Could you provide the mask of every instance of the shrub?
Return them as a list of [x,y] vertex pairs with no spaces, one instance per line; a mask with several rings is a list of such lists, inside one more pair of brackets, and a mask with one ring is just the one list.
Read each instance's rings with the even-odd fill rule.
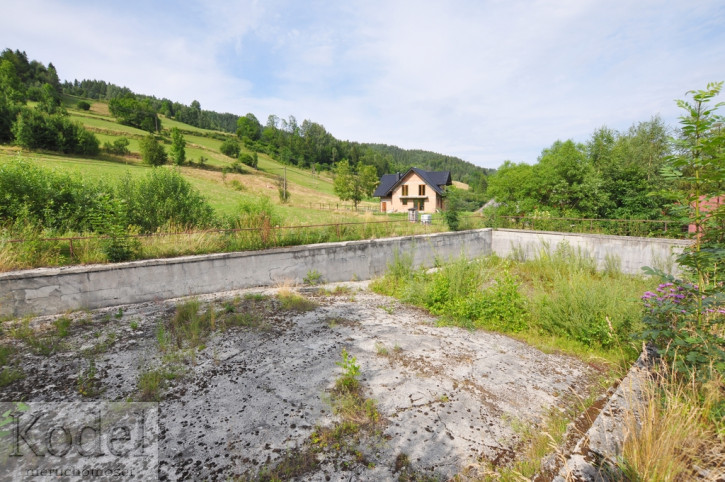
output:
[[460,228],[460,220],[461,202],[458,191],[457,193],[455,189],[450,189],[446,196],[446,208],[443,213],[445,219],[448,226],[451,231],[458,231]]
[[78,123],[73,122],[63,115],[49,115],[32,109],[22,108],[12,128],[12,133],[17,145],[31,149],[46,149],[66,153],[93,155],[98,153],[99,142],[93,133],[87,131]]
[[121,137],[114,140],[113,143],[109,142],[108,141],[104,143],[103,148],[107,153],[118,155],[126,155],[130,153],[130,151],[128,148],[130,141],[125,137]]
[[175,225],[185,227],[204,227],[212,224],[214,219],[213,210],[206,199],[176,170],[157,168],[151,170],[146,177],[139,179],[132,179],[128,174],[117,187],[116,195],[126,207],[129,224],[137,226],[145,233],[153,232],[166,225]]
[[254,168],[257,168],[257,156],[256,151],[253,156],[247,153],[239,153],[238,156],[238,160],[244,164]]
[[666,276],[667,282],[660,284],[655,292],[648,291],[642,297],[646,311],[644,318],[646,328],[640,336],[644,340],[653,344],[668,365],[672,366],[675,372],[688,375],[694,373],[706,379],[712,375],[712,370],[725,374],[725,308],[722,303],[722,292],[711,293],[702,291],[694,284]]
[[79,100],[76,105],[78,109],[87,111],[90,110],[91,104],[86,101],[82,100]]
[[256,198],[251,198],[243,199],[239,204],[239,214],[237,218],[236,223],[239,228],[251,228],[260,229],[264,228],[268,229],[274,226],[281,224],[281,218],[268,198],[264,196]]
[[464,258],[449,265],[434,275],[426,291],[426,306],[432,313],[444,316],[455,324],[461,324],[470,327],[494,329],[506,332],[518,332],[527,327],[527,309],[525,300],[519,292],[519,284],[515,276],[504,266],[490,286],[484,287],[483,266],[479,263],[469,263]]
[[164,148],[157,140],[153,134],[149,134],[140,141],[140,148],[143,161],[147,164],[154,166],[159,166],[165,164],[167,161],[167,155]]
[[233,158],[237,158],[240,153],[240,145],[236,140],[232,139],[227,139],[221,144],[220,149],[221,152],[226,155]]
[[82,180],[79,175],[72,175],[37,166],[22,160],[19,160],[0,165],[0,191],[4,199],[0,203],[0,221],[11,221],[19,226],[29,224],[62,230],[93,231],[92,215],[103,212],[100,195],[111,190],[109,186],[101,182],[88,183]]

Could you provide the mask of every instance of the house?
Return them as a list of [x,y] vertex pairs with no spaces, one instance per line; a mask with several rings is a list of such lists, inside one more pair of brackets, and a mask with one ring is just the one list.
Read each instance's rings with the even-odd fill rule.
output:
[[[716,196],[711,198],[707,198],[707,196],[700,196],[699,201],[700,206],[700,211],[704,216],[703,221],[709,217],[711,212],[716,211],[722,210],[725,205],[725,196]],[[695,223],[688,226],[688,233],[694,233],[697,231]],[[694,210],[696,204],[693,202],[691,206]]]
[[406,173],[386,174],[381,177],[380,182],[373,196],[380,197],[381,205],[381,212],[403,212],[414,209],[424,213],[432,213],[443,209],[443,199],[445,186],[452,185],[450,171],[439,171],[431,172],[412,167]]

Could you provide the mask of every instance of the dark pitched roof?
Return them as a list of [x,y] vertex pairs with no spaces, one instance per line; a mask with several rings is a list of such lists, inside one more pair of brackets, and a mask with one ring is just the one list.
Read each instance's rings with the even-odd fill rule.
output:
[[400,173],[392,174],[386,174],[381,177],[380,183],[372,196],[381,197],[388,196],[402,180],[411,172],[415,172],[427,184],[439,194],[443,195],[443,191],[440,186],[452,184],[450,171],[426,171],[416,168],[412,168],[402,176]]
[[400,172],[395,174],[385,174],[381,177],[380,182],[373,195],[375,197],[383,197],[387,195],[391,191],[393,187],[401,177]]

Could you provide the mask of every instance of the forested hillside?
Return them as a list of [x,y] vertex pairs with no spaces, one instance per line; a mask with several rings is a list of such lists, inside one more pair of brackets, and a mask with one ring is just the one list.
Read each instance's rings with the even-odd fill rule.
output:
[[[300,124],[293,115],[285,119],[271,113],[263,125],[254,114],[248,113],[243,116],[200,109],[200,103],[195,100],[188,106],[168,99],[134,93],[130,89],[100,80],[76,80],[62,83],[63,92],[75,96],[109,101],[113,113],[118,112],[120,121],[128,124],[128,119],[141,112],[155,113],[200,128],[236,133],[248,147],[258,152],[265,152],[284,163],[305,167],[315,167],[317,171],[330,169],[338,160],[347,159],[353,164],[361,163],[375,166],[379,175],[387,173],[406,170],[412,166],[428,170],[450,170],[454,179],[475,186],[485,186],[484,178],[491,170],[476,166],[459,158],[421,150],[405,150],[395,146],[368,144],[336,139],[319,123],[306,119]],[[146,126],[147,130],[154,130],[150,122]],[[135,126],[145,128],[139,121]]]

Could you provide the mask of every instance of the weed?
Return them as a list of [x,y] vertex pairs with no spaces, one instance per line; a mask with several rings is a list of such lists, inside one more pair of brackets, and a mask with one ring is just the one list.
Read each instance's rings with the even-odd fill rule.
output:
[[380,342],[376,342],[375,347],[376,351],[379,356],[388,356],[389,352],[386,346]]
[[271,325],[265,321],[259,313],[251,312],[246,312],[242,313],[238,313],[227,317],[224,322],[226,326],[239,326],[267,330],[271,329]]
[[146,371],[139,376],[138,385],[140,401],[161,401],[161,392],[165,387],[168,380],[176,379],[176,373],[173,371],[166,368],[158,368],[158,369]]
[[168,351],[171,343],[171,337],[169,333],[163,325],[158,325],[156,332],[156,336],[157,342],[159,346],[159,350],[163,353]]
[[23,319],[21,323],[16,323],[9,331],[9,335],[13,338],[20,340],[26,340],[34,336],[34,332],[32,328],[30,328],[29,319]]
[[91,358],[87,368],[81,370],[78,376],[77,383],[78,392],[84,397],[94,397],[102,393],[105,389],[101,387],[100,381],[97,377],[97,370],[95,360]]
[[72,322],[69,318],[65,317],[61,317],[54,321],[54,325],[57,337],[64,338],[69,335],[70,327]]
[[120,319],[123,317],[124,311],[122,308],[119,308],[117,312],[114,315],[114,316],[116,319]]
[[61,350],[62,346],[58,336],[54,334],[46,334],[48,335],[37,336],[33,336],[25,340],[35,354],[45,356],[49,356]]
[[399,453],[396,457],[393,468],[393,473],[396,473],[402,471],[411,467],[411,463],[408,455],[404,453]]
[[24,378],[24,374],[22,370],[16,366],[14,358],[17,349],[10,345],[0,345],[0,364],[3,368],[0,372],[0,387],[4,387],[19,379]]
[[315,270],[310,270],[307,274],[303,279],[305,284],[314,286],[323,283],[322,274]]
[[460,259],[442,267],[435,273],[427,274],[410,269],[408,263],[399,261],[390,266],[385,276],[371,283],[370,289],[428,309],[441,316],[437,324],[460,326],[470,329],[484,328],[509,333],[539,348],[550,351],[563,351],[587,358],[594,356],[615,361],[633,361],[640,349],[628,340],[640,328],[642,311],[638,296],[652,282],[642,278],[622,275],[614,270],[614,261],[610,262],[610,271],[604,275],[597,272],[595,263],[589,256],[562,243],[554,250],[543,248],[535,258],[525,262],[505,260],[492,256],[471,261]]
[[247,293],[244,295],[244,299],[250,301],[262,301],[266,300],[270,297],[266,295],[261,293]]
[[132,320],[130,323],[130,327],[132,330],[136,330],[139,328],[139,324],[137,320]]
[[11,345],[0,345],[0,366],[9,365],[13,359],[13,355],[16,353],[16,349]]
[[175,315],[168,324],[168,329],[172,339],[175,343],[176,347],[180,349],[186,347],[195,347],[203,343],[210,331],[214,330],[215,326],[215,312],[212,307],[208,307],[207,311],[203,314],[199,313],[200,304],[198,300],[190,300],[177,307]]
[[11,384],[20,379],[23,379],[25,376],[24,372],[19,368],[15,367],[9,367],[7,366],[2,368],[2,371],[0,371],[0,388],[7,386]]
[[352,289],[348,286],[344,285],[339,285],[331,289],[326,289],[322,288],[318,290],[318,294],[324,296],[340,296],[347,295],[352,293]]
[[359,384],[358,377],[360,373],[360,368],[355,357],[349,354],[346,349],[342,349],[342,361],[337,362],[335,363],[343,369],[343,373],[341,377],[337,379],[335,387],[338,392],[343,393],[349,393],[356,392],[359,388]]
[[261,482],[283,481],[290,480],[303,476],[315,470],[319,467],[319,462],[314,452],[309,450],[301,450],[297,448],[288,451],[270,468],[264,467],[254,479]]
[[391,304],[389,305],[380,305],[379,307],[388,314],[393,314],[395,311],[395,306]]
[[315,302],[295,293],[293,293],[287,290],[280,290],[278,296],[282,306],[282,309],[287,311],[304,312],[313,310],[319,306]]
[[116,340],[116,334],[113,332],[109,332],[106,336],[105,340],[99,343],[88,349],[84,350],[82,354],[85,356],[92,357],[106,352],[112,347]]
[[725,475],[725,416],[725,380],[715,377],[704,383],[698,382],[698,375],[693,373],[689,380],[677,375],[677,368],[660,366],[656,371],[655,378],[645,386],[638,410],[627,416],[625,420],[626,430],[619,466],[627,480],[692,480],[703,477],[709,480],[721,480]]

